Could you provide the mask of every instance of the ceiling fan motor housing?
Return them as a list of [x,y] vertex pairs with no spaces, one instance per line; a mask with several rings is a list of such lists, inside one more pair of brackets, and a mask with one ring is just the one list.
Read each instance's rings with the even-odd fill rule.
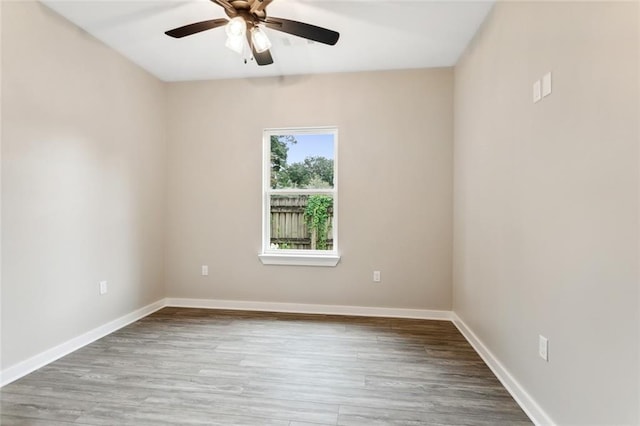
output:
[[243,17],[247,22],[251,22],[255,25],[261,20],[266,19],[266,7],[272,0],[236,0],[228,2],[235,10],[236,15],[231,8],[225,8],[226,14],[231,18],[238,15]]

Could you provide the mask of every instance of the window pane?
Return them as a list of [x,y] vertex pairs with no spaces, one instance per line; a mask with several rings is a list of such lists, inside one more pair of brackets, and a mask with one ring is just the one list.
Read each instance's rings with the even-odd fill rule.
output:
[[270,135],[271,153],[271,162],[270,185],[272,189],[331,189],[334,185],[334,137],[332,133],[304,133],[306,134]]
[[305,250],[333,250],[333,196],[328,194],[294,194],[272,194],[270,198],[270,223],[271,228],[270,248],[280,250],[284,249]]

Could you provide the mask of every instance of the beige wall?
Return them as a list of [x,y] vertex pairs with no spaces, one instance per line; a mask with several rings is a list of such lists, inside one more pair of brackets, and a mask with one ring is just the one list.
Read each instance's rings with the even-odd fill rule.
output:
[[[165,89],[161,82],[142,71],[108,48],[35,2],[2,2],[2,368],[7,367],[161,298],[164,294],[163,227],[165,204]],[[109,280],[109,294],[99,297],[97,284],[101,280]]]
[[[638,3],[553,2],[500,2],[455,69],[454,309],[524,387],[558,424],[635,424],[639,423],[638,342],[638,126],[639,108]],[[532,83],[546,72],[553,71],[553,94],[536,105],[532,103]],[[538,333],[550,339],[550,359],[547,364],[537,354]]]
[[[167,268],[167,296],[178,297],[449,310],[451,306],[452,148],[452,69],[363,73],[182,83],[168,85],[169,142]],[[339,130],[339,242],[342,259],[336,268],[263,266],[257,258],[261,245],[261,180],[262,130],[271,127],[327,126],[336,124]],[[372,284],[372,270],[382,270],[382,284]],[[199,276],[202,263],[210,265],[210,276]]]

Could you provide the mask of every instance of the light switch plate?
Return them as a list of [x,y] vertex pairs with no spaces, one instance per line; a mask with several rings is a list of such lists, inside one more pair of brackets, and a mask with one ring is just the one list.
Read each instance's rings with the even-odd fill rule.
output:
[[542,82],[542,96],[545,97],[550,95],[552,91],[552,79],[551,72],[547,72],[543,77]]
[[548,362],[548,340],[545,336],[539,335],[539,356]]
[[533,87],[533,102],[536,103],[540,101],[542,97],[541,94],[541,82],[542,81],[538,80],[534,82]]

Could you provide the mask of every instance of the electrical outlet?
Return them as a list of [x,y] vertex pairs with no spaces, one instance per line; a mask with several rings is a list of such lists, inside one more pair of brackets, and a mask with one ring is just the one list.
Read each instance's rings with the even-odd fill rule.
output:
[[99,291],[100,295],[103,295],[107,293],[108,291],[108,282],[106,281],[100,281],[99,284]]
[[202,276],[208,276],[209,272],[208,265],[202,265],[201,270],[201,272]]
[[373,281],[376,282],[380,282],[381,280],[381,275],[380,271],[373,271]]
[[545,336],[539,335],[539,356],[543,359],[548,362],[548,340]]

